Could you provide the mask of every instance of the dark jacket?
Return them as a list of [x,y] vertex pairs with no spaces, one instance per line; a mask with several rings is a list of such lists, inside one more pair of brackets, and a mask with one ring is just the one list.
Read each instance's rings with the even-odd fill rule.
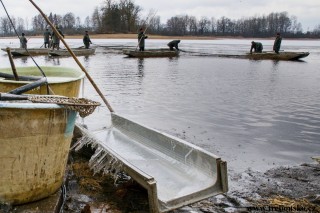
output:
[[282,39],[280,35],[277,35],[275,40],[274,43],[273,49],[276,53],[280,53],[279,52],[281,46],[281,43]]
[[251,49],[250,48],[250,52],[251,54],[253,49],[254,49],[254,53],[255,52],[261,53],[263,49],[263,47],[262,43],[258,42],[252,42]]
[[149,36],[146,36],[142,30],[138,33],[138,37],[139,47],[144,47],[145,45],[145,39],[149,38],[147,37]]
[[179,50],[178,45],[180,42],[180,40],[174,40],[170,42],[166,45],[171,49],[169,50],[173,50],[173,46],[174,48],[175,46],[176,50]]

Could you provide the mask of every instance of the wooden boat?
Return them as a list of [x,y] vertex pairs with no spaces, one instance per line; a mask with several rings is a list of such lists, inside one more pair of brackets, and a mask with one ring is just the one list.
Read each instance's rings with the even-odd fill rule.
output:
[[[40,55],[48,55],[48,54],[50,50],[49,48],[28,48],[28,51],[27,51],[23,48],[10,48],[11,54],[14,56],[26,56],[33,55],[31,56]],[[6,48],[2,48],[0,49],[6,52],[7,52]]]
[[[80,70],[62,67],[42,67],[43,71],[47,77],[48,84],[53,92],[57,95],[61,95],[69,97],[78,97],[80,88],[81,81],[86,75]],[[31,82],[31,81],[24,80],[16,81],[12,78],[6,76],[5,74],[9,75],[12,74],[11,68],[4,68],[0,70],[0,92],[8,92],[19,87],[27,84]],[[39,70],[35,65],[31,67],[17,67],[18,76],[42,77],[42,76]],[[29,94],[38,94],[47,95],[47,89],[46,85],[44,85],[27,92]]]
[[[90,49],[82,48],[71,48],[71,49],[76,56],[83,56],[90,55],[95,53],[95,48],[88,48]],[[71,56],[67,49],[61,49],[57,50],[51,50],[48,54],[51,56]]]
[[152,49],[144,51],[135,50],[131,49],[124,49],[123,52],[123,54],[127,55],[129,57],[145,58],[146,57],[176,57],[179,55],[179,51],[174,51],[176,50],[171,51],[168,49]]
[[129,120],[112,112],[111,117],[112,123],[110,128],[90,134],[87,130],[78,126],[76,129],[84,136],[75,147],[76,151],[83,146],[90,144],[97,148],[95,153],[90,160],[89,166],[95,171],[116,171],[123,170],[147,190],[150,210],[151,213],[167,212],[181,207],[228,191],[227,167],[227,163],[220,158],[188,142]]
[[0,160],[0,166],[1,170],[0,181],[0,203],[15,205],[35,201],[47,197],[57,191],[63,183],[68,154],[72,138],[77,112],[66,109],[56,104],[29,103],[19,102],[0,101]]
[[309,52],[286,52],[282,51],[284,52],[279,52],[279,54],[278,54],[274,52],[269,52],[255,53],[249,54],[251,53],[247,53],[245,57],[250,59],[259,60],[265,59],[278,60],[298,60],[302,58],[307,57],[309,54]]

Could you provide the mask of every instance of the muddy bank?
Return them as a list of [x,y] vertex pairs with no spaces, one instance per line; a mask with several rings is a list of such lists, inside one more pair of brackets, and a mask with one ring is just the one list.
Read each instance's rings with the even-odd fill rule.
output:
[[[301,212],[300,210],[305,208],[312,212],[320,212],[320,164],[316,163],[312,164],[304,164],[292,167],[280,167],[268,170],[264,173],[248,170],[241,174],[230,174],[229,179],[229,192],[224,195],[219,195],[173,211],[174,213],[187,212],[191,213],[222,212],[236,212],[265,211],[267,207],[277,213],[282,210],[277,207],[288,208],[289,212]],[[90,147],[86,147],[77,152],[71,151],[70,160],[68,166],[68,175],[66,184],[67,192],[65,202],[63,206],[64,212],[140,212],[149,212],[148,199],[147,191],[125,174],[111,175],[95,174],[88,166],[89,159],[93,152]]]
[[[316,163],[312,164],[302,164],[298,166],[290,167],[278,167],[267,171],[263,173],[250,170],[250,169],[240,174],[229,174],[229,192],[223,195],[216,196],[173,211],[170,213],[201,213],[244,212],[320,212],[320,164]],[[44,212],[54,212],[75,213],[105,212],[110,213],[149,213],[148,196],[147,191],[129,177],[122,173],[116,174],[104,175],[100,173],[95,173],[89,168],[88,164],[93,151],[90,147],[85,147],[78,152],[70,151],[69,159],[66,171],[66,180],[64,186],[56,194],[53,202],[49,199],[22,206],[12,206],[0,205],[0,213],[18,213],[23,212],[38,213],[42,213],[44,209],[48,209],[49,203],[57,203],[60,198],[64,200],[60,206],[51,207],[52,211],[47,210]]]

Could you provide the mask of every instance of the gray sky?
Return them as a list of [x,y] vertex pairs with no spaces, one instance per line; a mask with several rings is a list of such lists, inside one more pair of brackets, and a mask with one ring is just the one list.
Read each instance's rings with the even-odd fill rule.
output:
[[[267,15],[272,12],[280,12],[287,11],[290,16],[294,15],[302,25],[304,30],[313,30],[315,26],[320,25],[320,0],[133,0],[133,2],[143,8],[143,14],[147,15],[150,10],[155,10],[160,17],[163,24],[169,18],[176,15],[191,15],[196,17],[199,19],[204,16],[209,18],[214,17],[218,19],[223,16],[233,19],[238,19],[244,17],[250,17],[254,16]],[[32,0],[46,13],[51,12],[62,15],[68,12],[71,12],[80,17],[83,22],[86,17],[91,15],[95,7],[103,5],[104,0]],[[29,1],[30,0],[2,0],[10,15],[23,18],[30,17],[39,14]],[[1,4],[0,15],[1,17],[6,16]]]

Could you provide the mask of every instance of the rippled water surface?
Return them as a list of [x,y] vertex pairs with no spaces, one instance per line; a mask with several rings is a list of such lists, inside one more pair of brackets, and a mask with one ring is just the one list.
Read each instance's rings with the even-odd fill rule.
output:
[[[137,40],[92,40],[97,49],[96,55],[78,58],[93,78],[116,112],[126,117],[149,126],[182,138],[207,150],[227,160],[230,171],[240,172],[248,168],[261,170],[280,165],[292,165],[311,161],[310,157],[320,155],[320,50],[320,40],[309,41],[283,40],[282,49],[286,51],[309,51],[310,55],[301,61],[273,61],[269,60],[257,61],[244,59],[211,57],[210,54],[243,54],[249,50],[251,40],[216,40],[204,41],[182,40],[179,48],[190,53],[182,52],[178,58],[148,58],[144,59],[126,58],[120,49],[129,47],[135,48]],[[103,106],[96,110],[94,114],[83,120],[91,130],[100,129],[108,125],[109,115],[107,108]],[[72,58],[68,57],[55,58],[46,56],[38,56],[33,59],[41,66],[51,66],[78,67]],[[84,97],[102,102],[88,80],[86,78],[82,93]],[[164,47],[169,40],[147,40],[146,48],[153,48]],[[34,62],[28,57],[14,58],[16,66],[33,66]],[[17,39],[0,39],[0,48],[8,46],[17,47]],[[9,67],[10,63],[6,54],[3,50],[0,55],[1,62],[0,67]],[[29,47],[40,47],[43,39],[29,39]],[[261,40],[266,51],[272,49],[273,40]],[[72,47],[78,47],[83,45],[81,40],[67,40],[68,44]]]

